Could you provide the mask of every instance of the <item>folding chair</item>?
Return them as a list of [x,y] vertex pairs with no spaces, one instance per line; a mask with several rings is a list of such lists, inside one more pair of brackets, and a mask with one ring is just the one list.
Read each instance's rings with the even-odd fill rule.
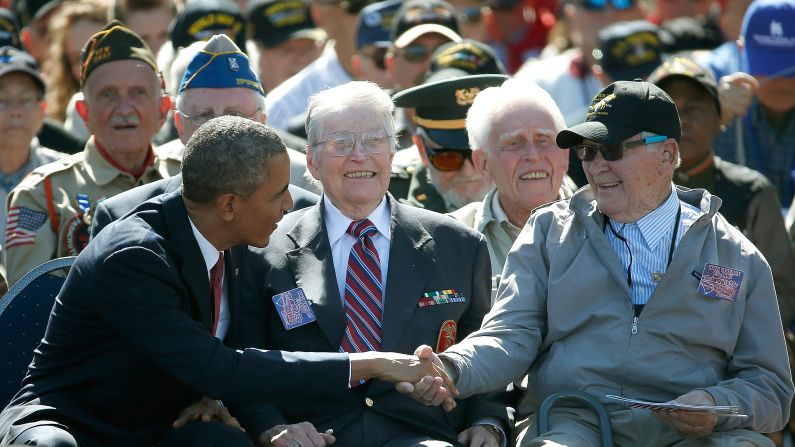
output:
[[549,431],[549,412],[556,404],[562,401],[579,401],[589,405],[597,415],[599,419],[599,426],[601,437],[601,445],[604,447],[612,447],[612,432],[609,417],[603,405],[590,395],[579,391],[565,391],[555,393],[547,397],[541,404],[537,413],[538,423],[538,431],[539,435]]
[[0,408],[5,406],[21,387],[22,380],[33,357],[33,352],[43,337],[54,301],[65,280],[65,276],[52,274],[59,270],[70,268],[76,257],[66,257],[52,260],[38,266],[23,276],[17,283],[13,285],[0,301],[0,367],[4,373],[0,377]]

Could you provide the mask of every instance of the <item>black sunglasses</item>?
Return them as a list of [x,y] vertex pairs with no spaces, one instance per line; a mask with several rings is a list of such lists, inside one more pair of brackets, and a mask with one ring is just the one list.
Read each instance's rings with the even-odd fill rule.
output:
[[468,149],[466,150],[460,150],[445,148],[432,148],[427,146],[427,143],[425,146],[426,153],[429,161],[433,167],[442,172],[450,172],[459,170],[467,159],[472,161],[472,151]]
[[433,51],[433,49],[419,44],[413,44],[407,46],[403,48],[396,49],[393,54],[399,55],[403,57],[408,61],[412,63],[418,63],[426,61]]
[[589,162],[594,161],[597,151],[601,154],[605,161],[616,161],[621,159],[625,150],[631,149],[637,147],[660,142],[666,141],[669,137],[656,135],[632,141],[613,144],[604,144],[584,143],[573,146],[578,158],[583,161]]

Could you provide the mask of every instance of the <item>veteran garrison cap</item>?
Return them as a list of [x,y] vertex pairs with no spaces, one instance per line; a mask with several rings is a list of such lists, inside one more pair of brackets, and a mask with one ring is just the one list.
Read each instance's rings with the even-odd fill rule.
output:
[[239,7],[234,0],[193,0],[188,2],[175,19],[170,30],[171,41],[174,48],[186,47],[197,41],[205,41],[217,34],[226,34],[241,48],[245,47],[246,34],[245,29],[246,22]]
[[223,34],[219,34],[212,37],[207,43],[194,57],[189,63],[184,73],[178,92],[182,93],[185,89],[200,88],[248,88],[264,95],[263,89],[257,76],[251,67],[249,58],[235,44],[229,37]]
[[685,79],[705,90],[712,97],[719,115],[721,111],[721,108],[718,91],[718,85],[714,76],[710,70],[706,70],[700,65],[691,59],[681,56],[676,56],[669,59],[649,75],[648,81],[658,86],[670,79]]
[[585,122],[559,132],[556,138],[557,146],[566,149],[580,143],[586,139],[602,144],[617,144],[638,133],[645,131],[675,139],[680,142],[681,132],[679,115],[675,104],[668,94],[655,85],[638,79],[633,81],[617,81],[607,86],[595,96],[588,109]]
[[249,4],[248,13],[248,29],[251,38],[269,49],[289,40],[302,38],[316,40],[322,40],[325,36],[324,31],[316,26],[311,17],[308,3],[303,0],[255,0]]
[[509,76],[493,74],[491,75],[476,75],[459,77],[423,84],[400,92],[393,97],[396,106],[415,109],[414,121],[433,141],[448,149],[468,150],[469,146],[465,123],[466,114],[477,95],[486,88],[500,86]]
[[158,71],[155,56],[141,37],[118,21],[114,20],[109,23],[101,30],[92,36],[81,51],[81,87],[93,71],[102,64],[122,60],[139,60],[147,64],[157,73]]
[[662,54],[663,46],[657,26],[645,20],[626,22],[619,22],[605,28],[599,32],[598,41],[598,48],[593,50],[594,59],[613,80],[631,80],[637,78],[645,79],[662,61]]

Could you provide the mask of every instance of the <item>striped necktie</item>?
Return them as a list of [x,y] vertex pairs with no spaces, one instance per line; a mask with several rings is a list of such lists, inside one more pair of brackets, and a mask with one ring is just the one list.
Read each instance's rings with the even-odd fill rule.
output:
[[351,352],[379,351],[381,344],[381,329],[383,302],[383,291],[381,275],[380,258],[371,238],[379,231],[368,218],[350,223],[347,232],[357,239],[351,249],[348,262],[344,296],[345,314],[347,322],[344,336],[341,345],[341,352]]

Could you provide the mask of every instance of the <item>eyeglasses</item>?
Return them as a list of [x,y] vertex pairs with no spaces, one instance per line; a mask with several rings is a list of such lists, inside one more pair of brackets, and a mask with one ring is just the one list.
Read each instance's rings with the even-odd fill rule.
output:
[[36,108],[41,100],[38,96],[28,96],[27,97],[15,98],[0,98],[0,112],[7,112],[13,109],[19,108],[25,111],[30,111]]
[[433,167],[442,172],[450,172],[459,170],[467,159],[472,160],[472,150],[460,150],[445,148],[430,148],[426,142],[425,149],[429,161]]
[[329,155],[337,157],[344,157],[350,154],[353,150],[355,146],[355,137],[358,135],[362,145],[368,154],[377,154],[389,149],[389,139],[394,135],[388,135],[385,130],[381,129],[356,132],[336,132],[329,135],[326,140],[315,143],[311,146],[325,145],[325,150]]
[[256,115],[263,109],[257,108],[252,114],[246,114],[241,111],[226,111],[220,114],[217,114],[210,110],[200,113],[192,115],[188,115],[181,111],[178,112],[198,127],[204,124],[210,120],[222,116],[233,116],[245,118],[253,120]]
[[382,70],[386,70],[385,63],[385,58],[388,48],[389,47],[384,47],[375,45],[371,45],[363,47],[359,50],[360,54],[365,57],[371,59],[374,64],[378,69]]
[[637,140],[613,144],[593,144],[587,143],[579,144],[574,146],[577,156],[580,160],[589,162],[594,160],[597,151],[601,154],[605,161],[615,161],[620,160],[623,156],[624,151],[637,147],[660,142],[666,141],[669,137],[656,135]]
[[635,0],[583,0],[582,4],[586,9],[593,10],[602,10],[606,9],[608,5],[612,5],[613,9],[618,10],[626,10],[631,8],[635,4]]
[[419,44],[414,44],[394,50],[394,54],[404,57],[408,61],[412,63],[420,63],[426,61],[434,50],[434,48],[430,48]]

